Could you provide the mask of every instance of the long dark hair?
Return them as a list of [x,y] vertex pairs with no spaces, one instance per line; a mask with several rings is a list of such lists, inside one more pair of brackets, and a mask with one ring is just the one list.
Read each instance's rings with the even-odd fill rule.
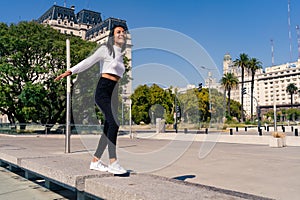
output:
[[[115,25],[112,29],[109,34],[109,37],[106,45],[109,51],[109,54],[113,56],[114,59],[115,57],[115,52],[113,47],[114,43],[114,34],[115,28],[120,27],[122,27],[126,32],[126,27],[125,27],[121,25]],[[127,39],[125,36],[125,42],[121,48],[122,53],[125,50],[127,41]]]

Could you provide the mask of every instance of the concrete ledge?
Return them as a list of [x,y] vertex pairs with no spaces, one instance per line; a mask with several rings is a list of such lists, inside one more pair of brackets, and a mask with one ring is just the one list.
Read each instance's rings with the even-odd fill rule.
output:
[[60,186],[72,190],[83,195],[78,195],[77,199],[84,199],[84,196],[95,197],[103,199],[134,200],[139,199],[152,200],[171,199],[175,200],[188,199],[229,199],[233,200],[238,199],[266,199],[264,198],[232,191],[215,188],[166,178],[153,175],[143,174],[132,174],[128,177],[117,177],[105,172],[92,171],[88,169],[88,161],[82,159],[66,156],[55,156],[57,157],[20,158],[20,168],[34,175],[45,178],[46,182],[50,190],[52,186]]
[[45,178],[50,179],[57,184],[70,189],[76,189],[79,191],[83,191],[85,187],[85,180],[89,178],[112,176],[112,175],[107,173],[94,171],[89,170],[89,162],[85,160],[76,159],[66,156],[59,156],[55,157],[41,158],[26,159],[22,159],[21,164],[21,168],[28,170]]
[[228,190],[219,189],[212,187],[175,180],[152,175],[142,174],[136,174],[129,177],[112,177],[94,178],[86,180],[86,185],[85,192],[95,195],[104,199],[133,200],[159,200],[166,199],[179,200],[186,199],[184,200],[207,199],[221,199],[225,200],[246,199],[267,199],[258,196],[241,193]]
[[[78,195],[77,199],[84,198],[85,193],[89,196],[93,196],[105,199],[148,199],[175,199],[173,200],[182,199],[266,199],[264,198],[250,195],[232,191],[205,186],[146,174],[132,174],[128,177],[115,177],[111,174],[102,172],[89,170],[89,164],[91,156],[87,150],[82,151],[82,145],[76,153],[67,154],[63,154],[62,140],[41,140],[41,138],[19,138],[19,144],[16,138],[0,140],[0,155],[1,165],[9,164],[20,168],[26,172],[28,178],[36,176],[41,177],[45,179],[48,187],[56,187],[55,184],[75,191],[83,195]],[[186,134],[183,139],[188,139]]]

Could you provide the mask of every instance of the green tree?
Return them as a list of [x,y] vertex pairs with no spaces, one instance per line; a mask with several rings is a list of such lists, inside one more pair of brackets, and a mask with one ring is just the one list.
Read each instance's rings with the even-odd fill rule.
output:
[[204,96],[204,92],[200,93],[197,89],[189,89],[191,90],[187,90],[186,93],[178,94],[178,99],[180,103],[181,108],[183,112],[182,111],[182,116],[185,122],[186,121],[188,123],[198,123],[198,122],[203,120],[203,115],[207,109],[208,108],[205,109],[202,107],[203,103],[208,101],[208,95]]
[[[247,68],[249,60],[249,58],[247,54],[243,53],[241,54],[240,54],[238,58],[234,61],[234,66],[236,66],[241,68],[241,77],[242,81],[241,82],[241,89],[245,88],[244,87],[244,72],[245,68]],[[244,102],[243,93],[241,93],[241,119],[242,123],[244,121],[244,117],[243,102]]]
[[230,117],[231,110],[230,112],[230,109],[231,94],[231,90],[233,87],[237,87],[237,86],[239,82],[237,77],[232,73],[226,73],[221,79],[220,81],[222,86],[224,86],[225,90],[224,92],[225,94],[227,90],[228,101],[227,104],[227,109],[228,107],[227,112]]
[[241,111],[241,105],[238,101],[232,100],[230,102],[230,116],[235,117],[238,119],[240,119],[240,113],[241,115],[240,109]]
[[85,41],[78,37],[61,34],[57,31],[48,26],[41,25],[35,22],[21,22],[9,26],[5,24],[0,24],[0,77],[1,81],[0,86],[0,111],[8,116],[11,123],[17,122],[22,123],[35,122],[45,124],[65,123],[66,83],[66,79],[59,82],[54,82],[54,78],[61,72],[66,70],[66,46],[65,42],[68,37],[72,45],[71,50],[71,59],[72,63],[76,63],[85,58],[88,54],[97,44]]
[[[150,88],[146,85],[142,85],[136,88],[134,92],[131,96],[132,104],[132,117],[133,121],[137,124],[143,122],[148,125],[151,121],[151,119],[149,115],[149,111],[153,105],[153,110],[157,109],[157,105],[161,105],[163,107],[164,111],[164,117],[167,123],[173,123],[172,115],[173,111],[173,106],[174,96],[171,91],[171,89],[164,90],[154,83]],[[157,112],[156,114],[158,114],[158,109]]]
[[262,68],[261,62],[255,58],[251,58],[249,61],[248,65],[248,69],[251,73],[251,119],[253,122],[253,100],[254,98],[253,99],[254,85],[254,81],[255,75],[257,71],[258,70]]
[[151,99],[150,91],[149,87],[146,85],[141,85],[136,88],[134,92],[131,96],[132,104],[132,119],[136,124],[140,124],[142,122],[148,124],[152,121],[151,120],[148,113],[151,106],[151,102],[150,97]]
[[291,107],[293,107],[293,95],[298,91],[298,87],[294,84],[296,83],[291,83],[287,86],[286,91],[291,97]]

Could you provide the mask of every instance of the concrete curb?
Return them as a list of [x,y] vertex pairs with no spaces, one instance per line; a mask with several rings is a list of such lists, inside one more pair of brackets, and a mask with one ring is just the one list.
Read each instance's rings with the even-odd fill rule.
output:
[[[229,143],[250,144],[261,145],[269,145],[269,141],[272,136],[268,136],[248,135],[233,135],[211,134],[194,134],[174,133],[161,133],[157,134],[137,134],[137,138],[157,139],[162,140],[162,139],[167,140],[175,140],[196,141],[203,142],[208,141],[212,142]],[[289,146],[300,146],[300,137],[290,136],[286,136],[286,145]],[[127,136],[120,136],[123,137],[129,137]]]

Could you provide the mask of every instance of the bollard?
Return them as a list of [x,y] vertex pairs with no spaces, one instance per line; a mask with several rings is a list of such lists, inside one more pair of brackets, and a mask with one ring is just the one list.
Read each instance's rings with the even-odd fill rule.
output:
[[269,126],[267,126],[267,132],[269,132]]
[[236,132],[238,132],[238,127],[236,127]]
[[295,131],[294,130],[293,126],[291,126],[291,132]]
[[282,126],[282,131],[285,132],[285,128],[286,127]]
[[259,128],[259,136],[262,136],[262,129]]
[[208,134],[208,128],[206,128],[205,131],[206,134]]
[[247,132],[247,127],[245,127],[245,131]]
[[296,127],[295,132],[295,136],[298,136],[298,129]]
[[184,132],[185,134],[188,133],[188,129],[186,128],[184,128]]
[[233,129],[230,129],[230,135],[233,135]]

